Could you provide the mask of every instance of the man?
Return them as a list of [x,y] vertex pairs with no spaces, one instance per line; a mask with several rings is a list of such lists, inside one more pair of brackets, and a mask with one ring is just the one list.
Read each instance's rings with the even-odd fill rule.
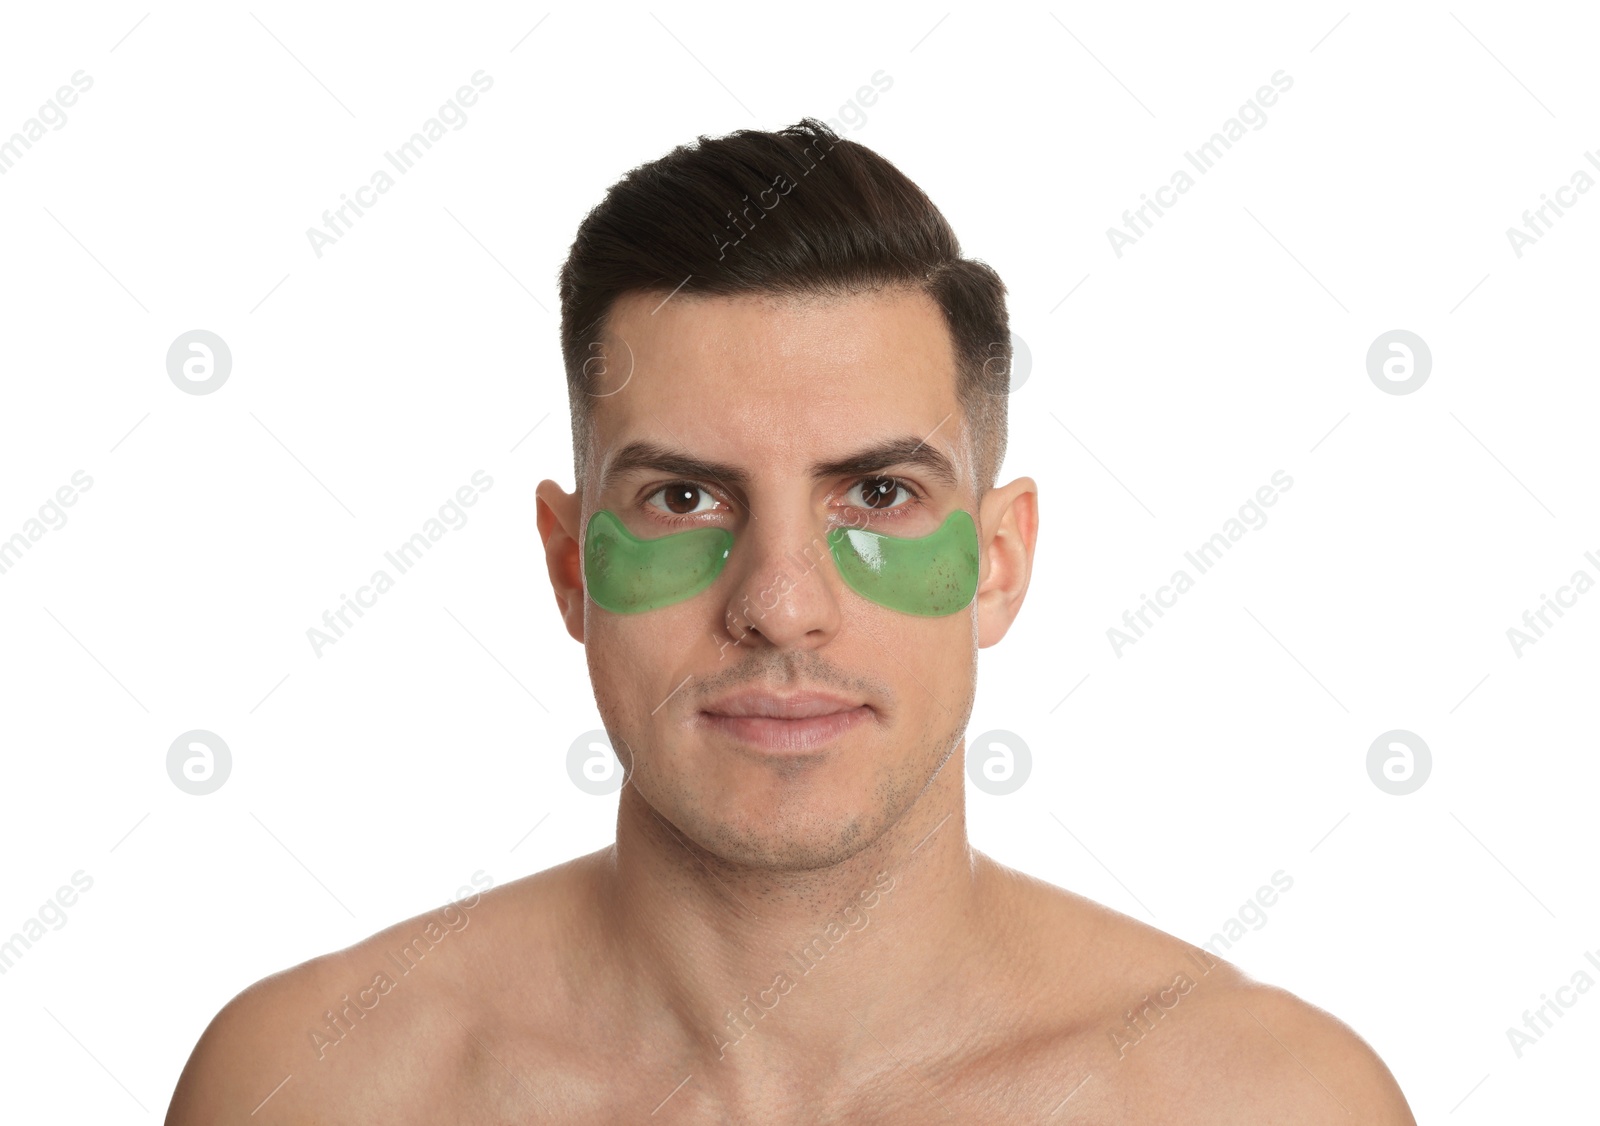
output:
[[999,643],[1023,605],[1038,528],[1036,484],[1025,476],[1000,487],[1010,352],[1003,284],[988,266],[962,259],[955,235],[923,193],[887,161],[809,119],[777,133],[747,131],[681,148],[627,175],[583,222],[561,275],[562,339],[573,415],[576,491],[541,482],[536,520],[565,629],[585,647],[598,707],[625,771],[614,846],[494,890],[364,941],[257,983],[224,1007],[201,1038],[174,1095],[168,1123],[451,1122],[903,1123],[952,1122],[1414,1123],[1396,1083],[1373,1051],[1336,1019],[1166,934],[989,860],[966,842],[962,758],[979,648]]

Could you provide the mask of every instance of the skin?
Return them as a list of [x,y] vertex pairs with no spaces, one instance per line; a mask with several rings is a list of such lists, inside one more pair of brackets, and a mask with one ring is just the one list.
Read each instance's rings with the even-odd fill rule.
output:
[[[556,604],[568,632],[584,645],[600,711],[627,773],[613,846],[482,894],[446,928],[437,911],[257,983],[229,1002],[205,1031],[180,1079],[167,1123],[461,1122],[866,1123],[1118,1122],[1414,1124],[1392,1075],[1360,1037],[1330,1015],[1142,923],[998,864],[967,844],[961,750],[973,701],[978,649],[1000,642],[1023,605],[1038,529],[1037,488],[1030,478],[979,490],[943,315],[924,295],[892,290],[831,300],[630,295],[617,302],[610,325],[615,367],[601,379],[591,462],[579,493],[541,482],[536,515]],[[855,595],[828,561],[804,568],[804,549],[847,520],[899,535],[924,535],[957,506],[977,517],[982,561],[978,595],[965,611],[936,619],[899,614]],[[639,536],[715,523],[738,537],[723,574],[693,599],[641,614],[608,614],[584,596],[580,529],[598,507],[618,512]],[[751,687],[836,690],[868,702],[872,717],[814,752],[777,760],[705,725],[699,709],[719,692]],[[952,482],[905,461],[817,477],[812,466],[903,435],[940,451],[956,470]],[[648,466],[605,478],[616,452],[642,439],[743,475],[711,479]],[[308,1032],[363,987],[371,1005],[319,1059]],[[921,504],[897,518],[866,504],[886,474],[911,487]],[[441,938],[408,975],[387,959],[432,922]],[[663,487],[688,481],[693,513],[674,524]],[[888,486],[880,505],[899,509],[910,497]],[[369,988],[384,967],[395,979],[385,993]]]

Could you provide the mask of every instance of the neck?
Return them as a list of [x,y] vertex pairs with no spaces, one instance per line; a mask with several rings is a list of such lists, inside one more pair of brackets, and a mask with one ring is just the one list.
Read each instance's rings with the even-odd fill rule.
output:
[[938,986],[983,944],[994,913],[981,910],[989,869],[966,841],[962,773],[946,767],[891,827],[862,851],[826,869],[779,871],[736,866],[700,847],[660,816],[630,785],[622,790],[616,842],[601,882],[607,932],[632,973],[639,1025],[680,1038],[686,1070],[733,1094],[769,1085],[756,1077],[780,1075],[815,1084],[848,1073],[858,1056],[883,1060],[881,1035],[897,1039],[924,1024],[943,991]]

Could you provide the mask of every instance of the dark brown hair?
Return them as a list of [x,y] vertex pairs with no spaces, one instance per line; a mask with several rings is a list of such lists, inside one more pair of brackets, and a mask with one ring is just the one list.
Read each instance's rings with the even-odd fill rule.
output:
[[979,495],[994,485],[1006,446],[1011,347],[1004,285],[992,267],[963,257],[953,229],[923,191],[886,159],[865,146],[841,138],[823,123],[810,117],[776,132],[745,130],[679,147],[627,173],[583,220],[559,276],[562,351],[567,375],[577,482],[582,488],[595,394],[589,387],[612,303],[625,293],[675,291],[705,295],[768,294],[778,296],[839,295],[900,286],[924,292],[942,308],[953,341],[958,395],[972,437]]

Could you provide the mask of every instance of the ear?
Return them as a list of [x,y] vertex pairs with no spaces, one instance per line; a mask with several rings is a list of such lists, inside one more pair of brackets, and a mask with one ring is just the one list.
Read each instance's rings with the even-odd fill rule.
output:
[[586,598],[581,567],[581,535],[579,529],[581,514],[581,497],[576,493],[568,493],[552,480],[545,479],[536,488],[536,524],[544,547],[548,574],[562,618],[570,635],[580,643],[584,642],[584,615]]
[[1038,525],[1037,486],[1031,478],[1023,477],[1005,486],[990,489],[980,503],[980,580],[975,598],[978,606],[978,647],[993,646],[1002,639],[1020,610],[1030,578]]

